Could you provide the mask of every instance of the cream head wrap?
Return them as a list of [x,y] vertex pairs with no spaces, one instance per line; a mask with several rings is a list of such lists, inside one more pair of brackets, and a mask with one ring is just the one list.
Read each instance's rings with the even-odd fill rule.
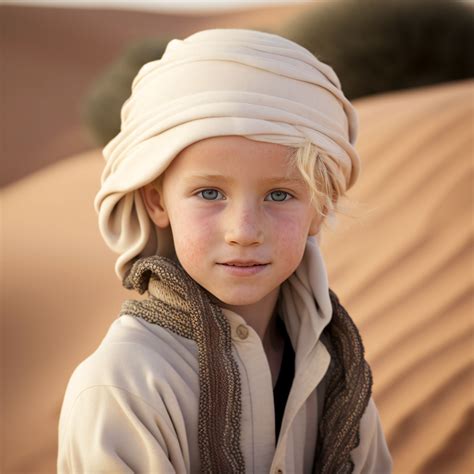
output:
[[198,32],[182,40],[175,39],[169,42],[161,59],[145,64],[134,79],[131,94],[121,109],[121,131],[103,149],[106,165],[101,177],[101,186],[94,203],[99,219],[100,231],[108,246],[119,255],[115,267],[116,274],[122,281],[136,258],[153,255],[171,256],[173,252],[171,231],[157,228],[150,219],[138,190],[162,174],[177,154],[194,142],[214,136],[239,135],[254,140],[298,147],[309,141],[323,149],[339,164],[346,181],[346,190],[353,185],[359,173],[359,158],[354,148],[358,124],[355,109],[343,94],[339,80],[332,68],[321,62],[304,47],[275,34],[243,29],[212,29]]

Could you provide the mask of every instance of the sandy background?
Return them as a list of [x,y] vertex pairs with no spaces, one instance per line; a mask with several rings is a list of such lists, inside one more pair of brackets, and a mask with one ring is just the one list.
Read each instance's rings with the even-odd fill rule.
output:
[[[362,203],[358,219],[342,218],[337,228],[324,234],[322,243],[331,285],[360,328],[374,376],[374,395],[395,463],[395,473],[474,473],[473,274],[472,238],[473,224],[474,81],[464,81],[361,99],[355,102],[362,123],[358,147],[362,160],[362,175],[349,196]],[[6,183],[1,195],[2,215],[2,297],[2,473],[55,473],[58,416],[66,383],[74,367],[97,347],[126,297],[135,297],[122,288],[112,269],[115,259],[100,237],[92,204],[103,165],[99,149],[92,148],[69,106],[96,73],[103,59],[91,65],[83,52],[72,71],[70,51],[79,51],[101,30],[96,15],[77,17],[64,10],[44,9],[38,22],[30,10],[9,7],[6,11],[10,24],[4,39],[9,45],[8,64],[22,64],[23,70],[7,68],[8,114],[13,123],[1,125],[7,137]],[[253,27],[265,20],[279,23],[298,11],[271,9],[256,22],[255,11],[225,18],[173,19],[178,35],[214,25]],[[40,77],[49,77],[49,89],[39,80],[49,101],[37,100],[23,73],[35,70]],[[118,52],[126,38],[118,40],[108,21],[102,57]],[[12,132],[15,123],[32,120],[24,114],[32,103],[37,127],[28,127],[28,140]],[[40,27],[49,33],[51,45],[59,27],[70,43],[63,42],[59,50],[47,49],[46,38],[35,36]],[[162,27],[170,26],[171,16],[155,15]],[[73,74],[79,83],[66,85],[58,79]],[[14,29],[11,22],[28,21],[29,29]],[[39,101],[45,112],[39,120]],[[53,93],[63,88],[63,96]]]

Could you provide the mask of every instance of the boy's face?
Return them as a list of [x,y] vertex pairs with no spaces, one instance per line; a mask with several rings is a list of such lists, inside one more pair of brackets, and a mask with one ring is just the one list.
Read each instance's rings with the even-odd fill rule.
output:
[[[176,254],[181,264],[190,276],[222,302],[228,305],[250,305],[260,301],[271,293],[279,290],[279,285],[296,270],[303,256],[307,237],[318,232],[322,219],[310,205],[309,192],[297,169],[288,169],[288,146],[254,141],[238,136],[225,136],[205,139],[190,145],[175,158],[164,174],[161,194],[149,184],[142,191],[150,217],[161,228],[171,225]],[[245,266],[231,266],[234,260]]]

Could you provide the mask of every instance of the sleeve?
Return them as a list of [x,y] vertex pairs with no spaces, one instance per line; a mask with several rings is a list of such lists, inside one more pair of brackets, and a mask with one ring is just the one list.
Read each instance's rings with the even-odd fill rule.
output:
[[393,462],[385,439],[377,408],[371,397],[364,413],[361,419],[360,426],[360,445],[351,452],[351,457],[354,463],[354,469],[353,474],[391,474]]
[[84,472],[119,473],[182,473],[189,472],[189,458],[182,452],[171,421],[165,408],[153,407],[139,397],[121,388],[100,385],[88,388],[78,395],[71,408],[64,426],[59,432],[57,468],[59,474]]

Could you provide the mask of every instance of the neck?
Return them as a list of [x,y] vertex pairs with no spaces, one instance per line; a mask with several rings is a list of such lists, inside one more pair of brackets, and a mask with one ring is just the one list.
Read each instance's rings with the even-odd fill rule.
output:
[[261,339],[265,349],[275,346],[279,342],[276,320],[277,316],[276,312],[279,293],[279,287],[278,287],[261,300],[253,304],[247,305],[231,305],[219,302],[220,306],[230,310],[240,315],[246,322],[250,326],[254,329]]

